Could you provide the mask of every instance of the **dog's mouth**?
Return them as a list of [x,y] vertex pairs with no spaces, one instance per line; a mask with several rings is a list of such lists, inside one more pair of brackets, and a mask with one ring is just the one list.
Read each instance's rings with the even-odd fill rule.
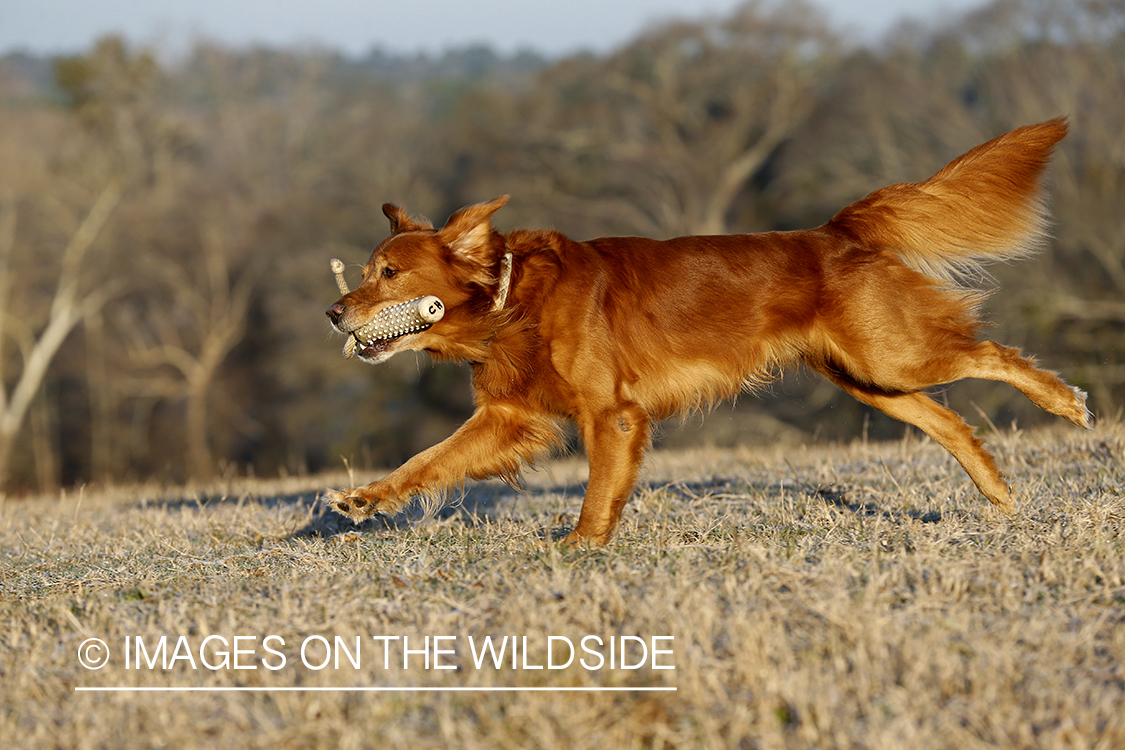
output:
[[444,307],[439,298],[432,296],[427,296],[414,299],[385,308],[365,324],[350,332],[342,353],[347,359],[356,355],[365,360],[382,360],[390,353],[394,343],[405,336],[424,332],[444,316]]
[[[365,341],[355,332],[345,347],[345,356],[348,357],[348,347],[352,348],[354,354],[362,359],[374,359],[389,352],[395,342],[411,334],[407,333],[384,338],[377,338]],[[419,333],[431,327],[427,325],[423,328],[418,329],[410,333]]]

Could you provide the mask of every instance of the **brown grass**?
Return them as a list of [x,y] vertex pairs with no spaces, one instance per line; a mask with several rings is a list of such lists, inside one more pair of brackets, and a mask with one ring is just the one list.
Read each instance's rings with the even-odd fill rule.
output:
[[[492,482],[472,486],[460,506],[432,521],[367,525],[359,532],[315,507],[316,487],[346,483],[344,476],[231,486],[200,492],[120,490],[0,503],[0,738],[14,747],[403,748],[558,747],[1125,748],[1125,427],[1109,423],[1088,434],[1074,429],[993,435],[989,441],[1019,487],[1020,515],[1009,521],[993,511],[942,449],[913,435],[895,443],[813,448],[653,453],[618,538],[605,549],[562,549],[540,541],[572,525],[581,501],[582,461],[563,458],[530,475],[525,499]],[[467,638],[504,634],[529,637],[531,664],[542,664],[547,636],[673,635],[672,670],[477,670],[468,655]],[[208,635],[283,636],[288,664],[281,670],[123,669],[123,638],[140,635],[150,644],[163,634],[198,644]],[[300,664],[297,646],[311,634],[351,638],[360,635],[456,636],[458,670],[385,668],[369,638],[360,668],[311,670]],[[676,692],[81,692],[75,687],[106,686],[270,687],[607,686],[676,687]],[[78,664],[78,645],[91,636],[106,640],[113,652],[109,666],[90,672]]]

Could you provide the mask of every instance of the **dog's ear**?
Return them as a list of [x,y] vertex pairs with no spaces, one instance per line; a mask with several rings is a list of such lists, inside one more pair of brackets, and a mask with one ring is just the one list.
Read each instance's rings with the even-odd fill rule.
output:
[[433,228],[429,222],[424,220],[418,220],[410,216],[403,208],[391,203],[385,203],[382,207],[383,214],[390,220],[390,229],[392,235],[407,231],[428,230]]
[[465,207],[455,212],[438,234],[439,239],[450,249],[468,259],[477,261],[483,265],[491,261],[487,252],[491,245],[489,240],[492,232],[490,217],[508,202],[510,196],[504,195],[488,202]]

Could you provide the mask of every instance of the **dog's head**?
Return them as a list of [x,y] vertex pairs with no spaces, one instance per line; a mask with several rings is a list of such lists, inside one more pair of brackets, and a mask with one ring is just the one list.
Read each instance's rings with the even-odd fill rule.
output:
[[[390,223],[391,235],[377,246],[362,271],[363,279],[357,288],[345,294],[325,312],[335,329],[355,339],[354,350],[362,360],[377,365],[403,350],[427,351],[439,357],[463,356],[472,336],[480,333],[491,308],[504,250],[503,239],[491,229],[491,216],[509,200],[506,195],[485,203],[469,206],[456,211],[440,230],[410,217],[401,207],[387,203],[382,208]],[[444,314],[435,324],[421,320],[413,331],[402,333],[392,332],[385,338],[372,338],[377,316],[392,307],[434,295],[444,307]]]

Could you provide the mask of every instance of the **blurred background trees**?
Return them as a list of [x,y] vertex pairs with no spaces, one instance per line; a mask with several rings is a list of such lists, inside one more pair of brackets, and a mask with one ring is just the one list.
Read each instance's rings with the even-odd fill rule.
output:
[[[326,261],[335,255],[359,265],[386,230],[377,207],[389,200],[441,221],[460,206],[510,192],[514,199],[497,218],[500,228],[553,226],[579,239],[612,233],[656,236],[798,228],[820,224],[842,206],[887,183],[921,180],[970,147],[1013,127],[1066,113],[1073,126],[1051,172],[1049,189],[1056,222],[1051,243],[1035,260],[993,269],[1002,292],[988,303],[996,338],[1038,352],[1042,361],[1091,393],[1095,412],[1118,416],[1125,397],[1125,0],[1001,0],[938,29],[904,28],[877,45],[852,44],[807,5],[751,2],[727,18],[669,22],[608,55],[546,60],[527,54],[502,58],[484,47],[453,51],[440,58],[386,56],[348,59],[321,51],[233,50],[202,44],[174,63],[110,37],[76,58],[42,59],[13,54],[0,59],[0,477],[7,491],[50,490],[65,484],[150,479],[176,482],[222,474],[307,472],[342,465],[389,466],[447,435],[471,410],[467,370],[406,354],[375,370],[342,360],[321,312],[337,296]],[[789,375],[761,399],[746,398],[686,427],[692,440],[705,442],[897,436],[902,429],[812,378]],[[1009,388],[985,383],[947,389],[944,397],[996,424],[1030,425],[1047,419]],[[681,428],[669,427],[658,441],[676,442]]]

